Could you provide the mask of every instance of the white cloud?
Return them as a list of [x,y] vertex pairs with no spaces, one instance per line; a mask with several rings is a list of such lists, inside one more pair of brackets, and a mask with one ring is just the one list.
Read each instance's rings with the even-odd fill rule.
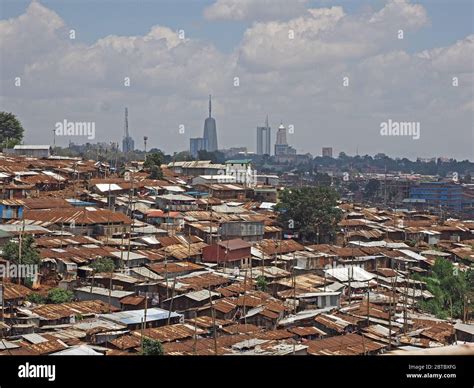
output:
[[305,5],[309,0],[222,0],[218,0],[204,10],[204,18],[211,20],[233,20],[237,21],[248,20],[273,20],[292,17],[299,15],[305,12]]
[[421,27],[428,22],[426,10],[420,5],[410,3],[406,0],[390,0],[383,9],[376,13],[370,18],[369,22],[375,24],[382,26],[387,25],[392,25],[395,23],[400,23],[397,25],[401,28],[415,29]]
[[426,50],[419,54],[420,57],[430,61],[434,69],[444,72],[452,72],[454,76],[457,73],[472,73],[474,66],[474,34],[468,36],[464,39],[460,40],[453,45],[448,47],[436,48],[432,50]]
[[[273,128],[282,122],[295,125],[295,134],[288,139],[301,152],[319,153],[321,146],[332,145],[339,151],[371,153],[377,151],[406,156],[440,155],[470,157],[471,149],[473,71],[472,58],[474,36],[469,36],[447,47],[436,48],[413,54],[405,52],[396,37],[398,28],[416,30],[429,23],[424,8],[402,1],[391,1],[380,11],[355,15],[345,13],[342,7],[311,9],[285,20],[259,21],[248,28],[233,52],[225,55],[208,42],[192,39],[180,40],[176,31],[164,26],[153,26],[145,35],[131,36],[110,35],[89,44],[69,40],[66,23],[54,12],[36,2],[32,3],[21,17],[0,21],[0,45],[2,57],[2,108],[17,113],[27,130],[27,142],[41,142],[50,137],[54,123],[65,118],[73,120],[96,121],[97,141],[121,141],[123,126],[123,108],[128,105],[131,131],[138,147],[144,134],[149,137],[149,147],[159,147],[169,152],[189,147],[189,137],[200,136],[207,111],[207,94],[214,94],[213,111],[217,121],[220,144],[225,147],[240,145],[255,146],[255,127],[262,122],[268,112]],[[420,141],[378,137],[379,123],[389,118],[422,122]],[[446,149],[446,130],[455,131],[460,144],[454,149]],[[14,87],[13,78],[22,76],[22,87]],[[460,87],[452,87],[452,76],[459,76]],[[350,87],[341,86],[344,75],[350,78]],[[123,87],[124,77],[131,77],[131,87]],[[187,127],[184,136],[177,131],[180,123]],[[233,81],[238,75],[241,86],[233,87]],[[294,30],[294,40],[288,38],[289,28]],[[65,145],[69,139],[58,139],[58,143]]]
[[250,67],[263,68],[298,68],[324,64],[332,64],[336,61],[350,60],[376,53],[381,50],[387,50],[396,46],[398,29],[416,29],[427,23],[426,13],[422,7],[412,5],[403,1],[391,1],[380,11],[374,14],[368,14],[354,16],[346,15],[341,7],[310,9],[306,15],[283,22],[258,23],[254,25],[245,32],[244,39],[240,48],[242,61]]
[[8,53],[8,58],[2,60],[3,71],[11,71],[15,69],[12,65],[32,62],[56,49],[64,46],[66,42],[60,38],[61,32],[65,32],[65,25],[63,20],[54,12],[36,2],[32,2],[27,8],[25,13],[16,18],[0,21],[0,36],[1,48],[4,53]]

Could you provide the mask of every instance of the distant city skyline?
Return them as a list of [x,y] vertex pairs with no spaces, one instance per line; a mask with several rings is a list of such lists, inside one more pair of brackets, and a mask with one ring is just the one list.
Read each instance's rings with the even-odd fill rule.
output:
[[[158,148],[168,153],[190,149],[190,139],[203,136],[203,109],[210,93],[213,97],[213,115],[217,123],[215,148],[223,149],[242,146],[257,153],[256,128],[268,113],[270,127],[277,128],[281,122],[295,129],[287,135],[289,144],[300,154],[320,155],[322,147],[331,146],[336,157],[341,151],[350,155],[383,153],[395,157],[448,157],[473,160],[474,151],[474,35],[472,17],[474,4],[470,1],[363,0],[359,1],[302,0],[289,6],[289,1],[235,0],[106,2],[94,1],[94,14],[88,3],[54,0],[34,1],[2,1],[0,21],[0,47],[2,58],[0,98],[1,109],[15,114],[25,127],[25,144],[53,143],[52,132],[58,122],[89,123],[95,127],[94,140],[84,136],[60,136],[55,139],[57,145],[66,146],[70,143],[103,142],[123,143],[123,110],[126,105],[133,114],[129,129],[138,149],[147,136],[149,149]],[[215,132],[209,119],[208,133]],[[206,145],[214,150],[214,139]],[[387,132],[381,132],[381,126],[387,124]]]

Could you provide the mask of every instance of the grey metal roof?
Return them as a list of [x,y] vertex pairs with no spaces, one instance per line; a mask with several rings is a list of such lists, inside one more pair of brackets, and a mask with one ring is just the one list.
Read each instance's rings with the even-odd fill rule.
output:
[[23,338],[29,342],[33,344],[44,343],[42,342],[47,342],[48,340],[40,335],[35,333],[30,333],[32,334],[26,334],[22,335]]
[[[115,322],[127,325],[130,324],[139,324],[144,320],[145,316],[145,312],[144,308],[139,310],[135,310],[125,311],[115,313],[99,315],[103,318]],[[146,322],[159,321],[168,319],[169,311],[158,308],[151,308],[147,309]],[[182,315],[175,312],[171,312],[170,318],[181,317]]]

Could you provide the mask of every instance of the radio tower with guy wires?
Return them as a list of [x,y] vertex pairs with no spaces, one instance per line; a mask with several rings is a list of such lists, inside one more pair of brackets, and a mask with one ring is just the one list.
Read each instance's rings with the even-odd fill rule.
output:
[[128,122],[128,108],[125,108],[125,112],[124,133],[124,137],[122,143],[122,149],[124,153],[126,153],[134,151],[134,141],[132,137],[131,137],[129,133]]

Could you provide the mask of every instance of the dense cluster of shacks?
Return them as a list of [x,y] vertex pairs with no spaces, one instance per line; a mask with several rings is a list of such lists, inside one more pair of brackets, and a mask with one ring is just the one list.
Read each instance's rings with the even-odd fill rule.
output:
[[[302,245],[281,229],[273,209],[280,187],[263,183],[253,187],[240,183],[220,183],[211,162],[187,162],[163,166],[163,179],[152,180],[139,163],[132,163],[121,174],[111,172],[108,163],[56,157],[45,159],[0,156],[0,246],[31,234],[41,257],[41,265],[32,285],[27,286],[16,279],[4,279],[0,350],[2,355],[140,355],[145,337],[160,341],[166,355],[366,355],[445,347],[474,341],[474,330],[467,307],[463,320],[441,320],[420,310],[419,301],[434,298],[424,282],[413,279],[415,273],[428,274],[438,256],[451,260],[458,271],[466,271],[474,260],[474,221],[441,220],[435,215],[404,211],[389,211],[342,203],[343,219],[338,225],[335,243]],[[27,299],[32,292],[42,295],[57,287],[74,292],[74,301],[60,304],[35,304]],[[111,259],[117,268],[113,273],[96,273],[90,265],[101,257]]]

